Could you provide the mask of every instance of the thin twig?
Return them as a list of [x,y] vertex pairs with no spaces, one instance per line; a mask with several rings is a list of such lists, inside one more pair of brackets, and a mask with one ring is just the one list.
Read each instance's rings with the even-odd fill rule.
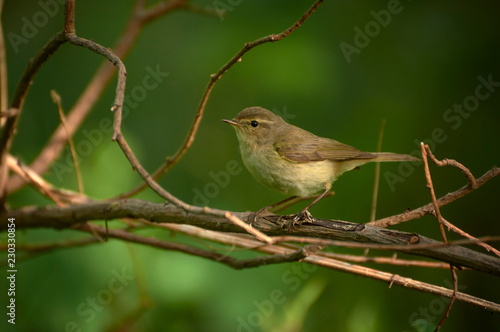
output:
[[[372,205],[370,219],[371,222],[375,220],[376,216],[377,203],[379,186],[380,176],[380,167],[381,167],[380,163],[376,163],[375,170],[375,178],[373,192],[372,201]],[[382,146],[383,137],[386,121],[384,118],[381,123],[381,126],[379,131],[379,135],[377,143],[377,152],[381,152]]]
[[[69,135],[69,131],[67,131],[68,138],[67,138],[72,158],[74,166],[77,182],[78,190],[82,195],[84,191],[83,187],[83,183],[79,166],[79,162],[73,140]],[[66,131],[67,130],[66,119],[62,105],[60,96],[55,90],[51,90],[51,96],[53,100],[56,104],[61,123]]]
[[272,242],[271,238],[258,230],[254,228],[249,224],[246,223],[237,217],[232,213],[230,212],[226,212],[225,217],[232,222],[240,227],[244,229],[249,233],[253,235],[259,240],[268,244],[272,244]]
[[[446,225],[448,229],[453,231],[461,235],[470,239],[476,239],[476,238],[463,231],[443,218],[439,210],[439,207],[435,198],[433,186],[430,177],[429,169],[427,163],[427,154],[437,166],[443,166],[450,165],[459,168],[467,176],[469,180],[468,187],[472,189],[477,188],[477,184],[475,179],[469,169],[462,164],[452,159],[447,159],[439,160],[431,153],[429,145],[422,145],[422,151],[425,169],[427,178],[431,188],[431,195],[433,195],[433,200],[434,210],[439,213],[436,214],[440,224],[441,225]],[[483,247],[489,251],[493,252],[500,257],[500,251],[497,250],[489,245],[484,243],[478,242],[477,244]],[[444,228],[441,227],[441,231],[444,232]]]
[[[3,10],[4,0],[0,0],[0,111],[2,112],[7,111],[8,107],[8,80],[6,52],[4,35],[3,30],[3,25],[1,21]],[[0,119],[0,124],[3,125],[4,119]]]
[[75,0],[66,0],[65,2],[64,23],[64,32],[67,34],[73,34],[76,32],[75,29],[75,18],[74,20],[75,12]]
[[26,95],[35,75],[41,67],[47,60],[62,44],[66,42],[65,34],[62,31],[53,36],[41,50],[36,54],[34,58],[30,59],[26,68],[17,86],[12,100],[11,107],[14,111],[14,116],[7,118],[0,137],[0,200],[4,199],[7,182],[8,173],[7,172],[6,157],[9,152],[17,126]]
[[[435,158],[430,150],[430,147],[422,142],[421,143],[421,148],[427,185],[430,190],[435,213],[436,218],[437,218],[442,236],[445,243],[448,243],[446,236],[444,228],[445,219],[443,218],[439,208],[435,194],[434,188],[430,173],[427,157],[428,156],[439,166],[443,166],[447,164],[439,161]],[[441,327],[449,315],[450,312],[457,295],[458,289],[458,279],[454,267],[451,263],[449,266],[452,276],[454,288],[452,297],[445,313],[436,328],[434,332],[437,332]],[[475,179],[472,175],[469,170],[462,165],[456,162],[453,165],[458,167],[468,175],[469,179],[469,187],[474,188],[476,187],[476,183]]]
[[434,268],[449,269],[449,264],[445,263],[417,260],[409,260],[397,258],[395,256],[391,257],[382,257],[380,256],[372,257],[361,255],[337,254],[329,252],[322,252],[317,254],[319,255],[329,257],[345,261],[349,261],[359,263],[370,263],[385,264],[399,266],[412,266],[430,268]]
[[[348,263],[331,260],[321,260],[314,256],[303,258],[303,262],[316,264],[322,266],[335,269],[349,273],[383,281],[391,285],[396,285],[420,291],[425,293],[429,293],[440,296],[444,296],[450,298],[454,295],[454,291],[449,289],[422,282],[408,278],[402,276]],[[500,304],[492,302],[466,294],[457,291],[456,295],[456,299],[462,301],[479,306],[485,309],[497,312],[500,312]]]
[[455,300],[457,299],[458,289],[458,278],[454,267],[450,265],[451,275],[452,273],[453,288],[453,292],[449,303],[446,311],[439,323],[434,331],[435,332],[437,332],[441,327],[445,321],[448,317]]
[[72,44],[86,48],[105,57],[109,61],[117,68],[118,74],[118,80],[115,92],[115,97],[114,104],[111,109],[115,113],[113,126],[114,130],[112,138],[114,141],[120,132],[122,113],[122,108],[124,99],[126,78],[127,74],[125,66],[120,58],[109,49],[98,44],[91,40],[80,37],[73,33],[67,34],[68,41]]
[[59,197],[53,191],[53,187],[39,177],[38,174],[30,172],[24,168],[19,161],[12,157],[13,156],[8,155],[6,161],[9,168],[26,180],[27,183],[31,183],[36,190],[53,201],[59,206],[63,206],[65,205]]
[[173,195],[168,192],[160,186],[142,166],[137,159],[128,145],[126,141],[120,133],[116,138],[117,142],[127,158],[134,168],[139,174],[144,181],[146,183],[159,195],[164,198],[168,201],[183,209],[187,211],[192,210],[196,208],[182,201]]
[[[135,243],[143,244],[163,249],[176,251],[213,260],[231,266],[236,260],[232,257],[192,247],[187,245],[162,241],[152,237],[145,237],[127,232],[128,231],[117,229],[110,229],[108,232],[108,237],[115,238]],[[90,232],[94,231],[99,233],[102,235],[106,234],[105,228],[100,226],[94,225],[91,226],[86,223],[78,227],[79,230]]]
[[443,218],[443,224],[450,230],[464,237],[477,241],[477,245],[481,246],[487,250],[492,252],[496,255],[500,257],[500,251],[489,245],[481,241],[475,237],[467,233],[454,225]]
[[[434,212],[433,204],[432,202],[423,206],[410,211],[384,218],[368,223],[368,225],[383,227],[387,227],[411,220],[417,219],[429,214],[433,214]],[[465,186],[453,192],[446,194],[437,200],[438,206],[441,207],[450,203],[468,194],[481,186],[493,178],[500,175],[500,168],[495,166],[484,174],[480,178],[476,179],[476,187],[472,188],[468,185]]]
[[91,203],[91,199],[82,194],[76,193],[72,191],[61,189],[57,189],[32,170],[27,166],[22,164],[21,162],[10,155],[7,155],[7,163],[10,169],[27,183],[31,183],[35,189],[41,193],[41,194],[50,198],[60,206],[65,205],[61,202],[67,202],[73,204]]
[[429,146],[426,143],[425,148],[427,154],[436,165],[440,167],[449,165],[458,168],[465,174],[468,179],[470,188],[474,190],[477,186],[475,177],[474,177],[469,169],[462,164],[452,159],[446,159],[438,160],[432,153]]
[[[466,239],[446,244],[425,237],[418,234],[385,229],[345,222],[329,221],[332,225],[339,224],[336,229],[321,226],[305,225],[296,227],[287,231],[295,236],[280,236],[284,232],[279,222],[264,224],[259,218],[253,226],[269,236],[275,235],[271,243],[286,242],[293,242],[344,247],[403,251],[409,254],[431,258],[445,262],[451,263],[455,266],[469,267],[476,270],[494,275],[500,275],[500,261],[498,257],[484,254],[473,250],[458,246],[458,244],[473,244],[478,241]],[[63,207],[48,206],[41,208],[27,207],[8,211],[8,218],[16,218],[16,229],[44,227],[57,228],[69,228],[76,224],[91,220],[109,220],[123,218],[144,219],[155,222],[167,222],[194,225],[206,229],[228,232],[241,233],[246,231],[225,218],[224,211],[215,211],[205,208],[194,211],[188,211],[179,208],[173,204],[152,203],[144,200],[129,199],[120,201],[108,202],[99,201]],[[0,230],[7,228],[7,214],[0,214]],[[233,213],[242,220],[249,220],[252,213]],[[478,238],[484,242],[499,239],[495,237]]]
[[424,143],[422,141],[421,145],[421,149],[424,167],[425,174],[426,178],[427,186],[430,191],[432,202],[434,209],[434,214],[439,224],[441,235],[445,243],[447,243],[447,239],[443,224],[443,218],[440,212],[439,205],[438,205],[433,185],[431,177],[428,163],[427,158],[427,154]]
[[[165,163],[152,173],[152,177],[156,179],[166,172],[180,160],[190,147],[194,141],[197,132],[204,113],[206,105],[213,88],[218,80],[235,64],[240,61],[243,55],[255,47],[265,43],[278,41],[286,37],[303,24],[307,19],[324,0],[318,0],[289,28],[278,34],[272,34],[258,39],[252,42],[247,42],[241,50],[235,55],[214,74],[211,75],[208,83],[204,91],[196,113],[194,117],[193,123],[185,140],[176,153],[172,156],[167,158]],[[140,185],[123,194],[118,195],[115,199],[119,199],[131,197],[146,188],[145,183]]]
[[286,242],[293,242],[313,244],[324,246],[329,246],[351,248],[401,251],[406,253],[410,253],[413,251],[418,251],[425,249],[443,248],[461,245],[477,244],[480,241],[500,241],[500,236],[487,236],[476,239],[463,239],[446,242],[448,243],[441,242],[407,245],[384,244],[366,243],[362,243],[339,240],[334,240],[302,236],[282,235],[284,236],[275,236],[271,237],[271,243],[274,244]]
[[236,269],[240,269],[257,267],[265,265],[274,264],[278,264],[290,262],[295,262],[300,261],[309,255],[305,247],[304,248],[300,248],[295,251],[289,253],[281,254],[281,253],[268,256],[259,257],[245,260],[241,260],[234,263],[231,267]]

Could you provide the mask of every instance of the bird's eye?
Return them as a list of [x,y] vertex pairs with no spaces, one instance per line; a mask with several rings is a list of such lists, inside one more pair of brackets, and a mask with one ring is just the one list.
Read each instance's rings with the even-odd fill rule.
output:
[[259,125],[258,121],[254,120],[252,121],[251,122],[251,126],[253,127],[257,127]]

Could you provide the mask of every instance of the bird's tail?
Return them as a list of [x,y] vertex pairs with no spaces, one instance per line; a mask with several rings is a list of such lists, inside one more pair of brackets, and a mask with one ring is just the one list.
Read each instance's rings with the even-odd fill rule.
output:
[[418,161],[421,159],[408,155],[404,154],[386,153],[372,153],[377,157],[372,161],[376,162],[395,161]]

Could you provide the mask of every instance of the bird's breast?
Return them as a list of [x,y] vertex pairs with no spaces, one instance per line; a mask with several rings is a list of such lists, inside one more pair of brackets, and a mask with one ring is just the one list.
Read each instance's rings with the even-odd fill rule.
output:
[[324,189],[326,184],[336,180],[333,176],[336,164],[328,160],[302,163],[293,162],[283,158],[270,146],[249,146],[245,144],[240,144],[240,148],[243,161],[249,171],[258,181],[274,190],[290,196],[305,196],[312,195]]

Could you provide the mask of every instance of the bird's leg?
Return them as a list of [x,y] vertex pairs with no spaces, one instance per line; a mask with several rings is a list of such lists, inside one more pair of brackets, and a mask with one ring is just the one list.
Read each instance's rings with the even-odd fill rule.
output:
[[268,212],[271,209],[277,206],[281,205],[290,201],[298,197],[296,196],[292,196],[281,201],[265,207],[261,209],[254,214],[251,219],[250,225],[254,225],[253,224],[261,214]]
[[295,215],[292,220],[291,225],[293,227],[297,225],[301,225],[304,222],[312,222],[313,220],[312,216],[309,212],[308,209],[310,208],[326,195],[327,195],[331,188],[332,187],[331,183],[328,182],[325,186],[325,190],[310,204],[300,212]]

